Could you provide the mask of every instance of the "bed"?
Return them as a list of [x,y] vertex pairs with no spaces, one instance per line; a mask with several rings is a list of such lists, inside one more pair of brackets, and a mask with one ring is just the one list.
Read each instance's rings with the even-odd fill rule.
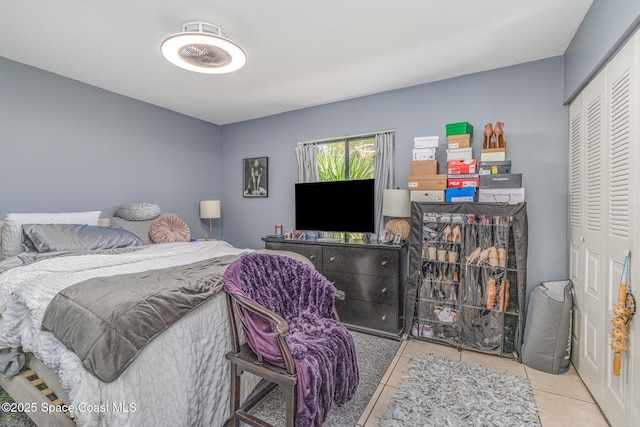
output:
[[[0,384],[15,400],[29,405],[20,407],[39,425],[120,426],[157,425],[219,426],[227,420],[229,408],[229,369],[224,354],[231,349],[226,304],[223,292],[216,293],[151,340],[123,372],[112,381],[102,381],[83,366],[81,359],[50,332],[41,330],[42,321],[49,303],[59,291],[91,278],[116,276],[179,266],[222,257],[237,257],[250,250],[236,248],[223,241],[146,244],[134,250],[116,251],[88,251],[48,257],[0,271],[0,349],[21,347],[28,357],[28,363],[56,394],[64,405],[49,405],[50,399],[41,395],[20,375],[0,379]],[[242,390],[251,390],[259,381],[256,377],[244,376]],[[105,227],[110,222],[103,218],[98,224]],[[5,259],[1,266],[16,257]],[[4,225],[0,221],[0,237]],[[73,420],[66,414],[67,409]]]

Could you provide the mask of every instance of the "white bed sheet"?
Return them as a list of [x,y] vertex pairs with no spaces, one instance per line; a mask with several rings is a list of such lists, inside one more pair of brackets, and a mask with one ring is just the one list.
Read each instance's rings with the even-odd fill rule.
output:
[[[22,346],[24,350],[32,353],[57,373],[70,398],[74,419],[79,426],[174,426],[178,425],[201,426],[220,426],[229,416],[229,367],[224,355],[230,349],[229,327],[224,292],[218,294],[183,318],[150,343],[138,357],[118,379],[110,383],[101,382],[83,368],[78,357],[51,334],[40,330],[42,318],[49,302],[61,289],[88,278],[148,270],[190,263],[216,256],[238,255],[249,250],[235,248],[223,241],[176,243],[152,245],[132,253],[113,255],[87,255],[54,258],[15,268],[0,274],[0,348]],[[255,377],[243,375],[243,393],[249,391],[259,380]]]

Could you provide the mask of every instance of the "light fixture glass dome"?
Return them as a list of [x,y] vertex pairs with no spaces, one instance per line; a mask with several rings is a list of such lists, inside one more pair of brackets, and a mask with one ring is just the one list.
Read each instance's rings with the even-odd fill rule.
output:
[[212,24],[204,22],[191,22],[182,26],[182,32],[167,37],[161,44],[161,52],[166,59],[175,65],[187,70],[201,73],[214,74],[230,73],[239,69],[245,65],[247,58],[243,49],[238,45],[226,37],[225,33],[218,27]]

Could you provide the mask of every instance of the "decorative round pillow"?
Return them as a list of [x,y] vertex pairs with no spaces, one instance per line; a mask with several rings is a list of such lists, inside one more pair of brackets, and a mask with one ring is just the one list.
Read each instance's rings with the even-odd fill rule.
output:
[[151,225],[149,231],[149,236],[154,243],[182,242],[186,242],[190,240],[190,230],[187,224],[177,216],[169,215],[164,215],[157,218]]
[[143,221],[156,219],[160,216],[161,210],[159,206],[155,204],[143,203],[132,203],[119,206],[113,215],[130,221]]

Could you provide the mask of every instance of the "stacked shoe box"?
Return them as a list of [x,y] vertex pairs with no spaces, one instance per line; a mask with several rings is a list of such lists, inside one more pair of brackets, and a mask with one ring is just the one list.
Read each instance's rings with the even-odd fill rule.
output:
[[479,168],[480,180],[480,187],[478,197],[478,201],[483,202],[505,204],[512,204],[524,202],[525,197],[522,185],[522,174],[515,174],[511,173],[511,161],[506,159],[506,147],[507,143],[504,134],[503,127],[504,123],[497,121],[493,128],[490,122],[485,126],[484,139]]
[[491,161],[485,162],[481,161],[479,166],[480,186],[478,197],[478,202],[484,202],[506,204],[515,204],[525,201],[525,190],[522,186],[522,173],[511,173],[511,160],[504,160],[502,161]]
[[[503,122],[497,122],[495,128],[491,128],[491,123],[487,123],[485,127],[485,139],[481,153],[480,162],[494,162],[506,161],[506,142],[502,128]],[[493,133],[497,131],[497,134]]]
[[473,157],[471,145],[473,134],[473,126],[466,122],[461,122],[457,123],[451,123],[446,125],[446,132],[448,141],[447,158],[447,186],[445,202],[473,202],[476,198],[476,190],[479,186],[479,175],[477,169],[477,161]]
[[413,157],[410,163],[408,182],[408,187],[411,201],[422,202],[444,202],[445,198],[445,191],[447,184],[447,175],[443,174],[439,174],[439,164],[436,158],[436,153],[439,143],[439,136],[414,137]]

